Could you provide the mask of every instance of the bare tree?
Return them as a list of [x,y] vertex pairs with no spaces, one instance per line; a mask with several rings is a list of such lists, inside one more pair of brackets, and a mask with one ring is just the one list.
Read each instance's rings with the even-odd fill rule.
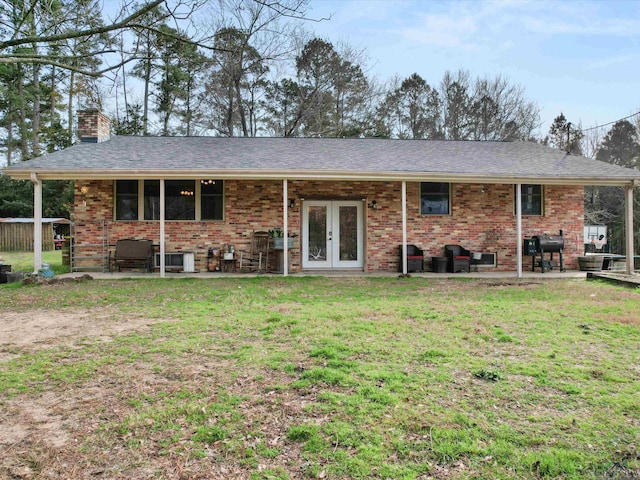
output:
[[219,0],[211,4],[210,25],[214,26],[213,39],[212,69],[202,104],[210,113],[211,123],[209,127],[224,135],[252,136],[257,135],[260,112],[260,106],[267,83],[266,75],[281,62],[291,58],[294,51],[293,39],[297,36],[298,23],[287,21],[290,17],[298,19],[302,18],[307,2],[298,0],[285,0],[277,2],[249,0]]
[[471,139],[478,140],[492,140],[496,141],[520,139],[525,140],[529,138],[539,122],[539,108],[532,102],[525,99],[523,87],[512,84],[504,77],[499,75],[493,78],[486,77],[476,79],[473,89],[470,110],[470,131]]
[[586,128],[581,131],[583,135],[580,141],[580,150],[583,156],[590,158],[596,158],[596,154],[599,147],[606,134],[605,127],[594,127]]

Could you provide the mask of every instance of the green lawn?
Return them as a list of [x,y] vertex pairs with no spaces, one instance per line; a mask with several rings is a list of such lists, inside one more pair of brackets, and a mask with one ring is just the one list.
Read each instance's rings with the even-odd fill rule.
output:
[[[34,256],[33,252],[0,252],[0,257],[4,262],[6,264],[11,264],[13,272],[33,272],[34,268]],[[50,251],[43,251],[42,258],[43,258],[43,262],[51,264],[52,268],[56,274],[68,273],[69,269],[68,266],[62,266],[62,250],[52,250]]]
[[[42,315],[86,321],[86,331],[72,336],[64,330],[40,344],[0,344],[0,431],[19,433],[0,435],[0,478],[10,478],[21,466],[42,477],[155,479],[194,478],[309,479],[605,479],[640,478],[640,293],[585,280],[501,280],[398,278],[262,278],[94,281],[50,286],[0,285],[2,310],[32,318]],[[61,441],[52,446],[45,440],[55,429]],[[58,422],[57,428],[42,429],[44,422]],[[16,425],[33,427],[23,436]]]

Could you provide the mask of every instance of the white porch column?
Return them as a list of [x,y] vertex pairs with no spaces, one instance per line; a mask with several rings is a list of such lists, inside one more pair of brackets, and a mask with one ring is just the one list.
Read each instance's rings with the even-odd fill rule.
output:
[[517,266],[517,278],[523,278],[522,259],[522,204],[521,189],[521,185],[519,182],[516,186],[516,218],[517,226],[516,230],[517,232],[516,237],[517,246],[516,244]]
[[284,238],[283,247],[283,275],[288,277],[288,180],[284,178],[283,183],[283,234]]
[[165,277],[165,183],[164,179],[160,179],[160,236],[159,240],[160,250],[160,277],[163,278]]
[[33,238],[34,266],[34,274],[37,274],[42,267],[42,184],[36,173],[32,171],[31,176],[31,180],[34,186],[34,234]]
[[626,261],[626,274],[631,275],[634,271],[634,227],[633,202],[634,184],[625,186],[625,217]]
[[407,274],[408,267],[407,262],[407,223],[406,200],[406,181],[402,181],[401,197],[402,207],[401,205],[402,211],[402,260],[401,258],[402,266],[402,270],[403,274]]

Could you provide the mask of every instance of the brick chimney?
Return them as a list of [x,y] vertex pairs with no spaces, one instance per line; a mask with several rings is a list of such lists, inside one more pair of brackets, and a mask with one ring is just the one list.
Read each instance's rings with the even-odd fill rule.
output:
[[111,122],[109,117],[104,114],[100,109],[86,109],[77,111],[78,121],[78,134],[81,143],[99,143],[110,139]]

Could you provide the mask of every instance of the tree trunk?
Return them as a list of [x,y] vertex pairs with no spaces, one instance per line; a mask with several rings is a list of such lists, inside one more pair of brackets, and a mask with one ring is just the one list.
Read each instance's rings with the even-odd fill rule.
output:
[[248,137],[248,131],[247,126],[246,115],[242,100],[241,90],[240,83],[240,79],[236,79],[234,82],[235,92],[237,104],[237,108],[240,116],[241,126],[244,137]]
[[21,104],[19,108],[19,126],[21,138],[20,140],[21,146],[21,161],[29,160],[28,135],[27,122],[25,93],[24,86],[24,72],[22,66],[18,65],[18,95],[21,100]]
[[34,157],[40,156],[40,144],[39,140],[40,118],[40,95],[39,72],[39,65],[35,64],[33,66],[33,78],[34,98],[32,128],[33,139],[32,152]]
[[72,70],[70,73],[69,85],[68,102],[67,116],[68,114],[68,140],[70,146],[74,143],[73,138],[73,93],[75,81],[75,74]]
[[151,75],[151,68],[150,47],[148,44],[147,56],[145,68],[144,80],[143,113],[143,136],[149,136],[148,127],[148,118],[149,96],[149,87]]
[[168,136],[169,134],[169,125],[170,113],[171,112],[167,111],[164,113],[163,120],[163,136]]
[[13,162],[13,122],[12,105],[9,101],[8,108],[8,113],[6,118],[7,138],[7,165],[11,166]]
[[56,90],[56,70],[55,66],[52,66],[51,71],[51,83],[50,87],[51,91],[50,96],[50,127],[54,128],[53,127],[55,122],[56,110],[55,94]]
[[230,138],[234,136],[233,115],[233,111],[234,107],[233,105],[234,97],[233,92],[229,91],[226,122],[227,130],[227,134]]
[[[125,113],[125,120],[128,125],[129,119],[129,114],[128,101],[126,85],[126,76],[127,76],[125,63],[123,63],[122,68],[123,81],[122,79],[123,89],[124,105]],[[121,34],[120,41],[121,51],[124,51],[124,44],[123,37]],[[121,60],[124,62],[124,56],[125,55],[121,54]]]

